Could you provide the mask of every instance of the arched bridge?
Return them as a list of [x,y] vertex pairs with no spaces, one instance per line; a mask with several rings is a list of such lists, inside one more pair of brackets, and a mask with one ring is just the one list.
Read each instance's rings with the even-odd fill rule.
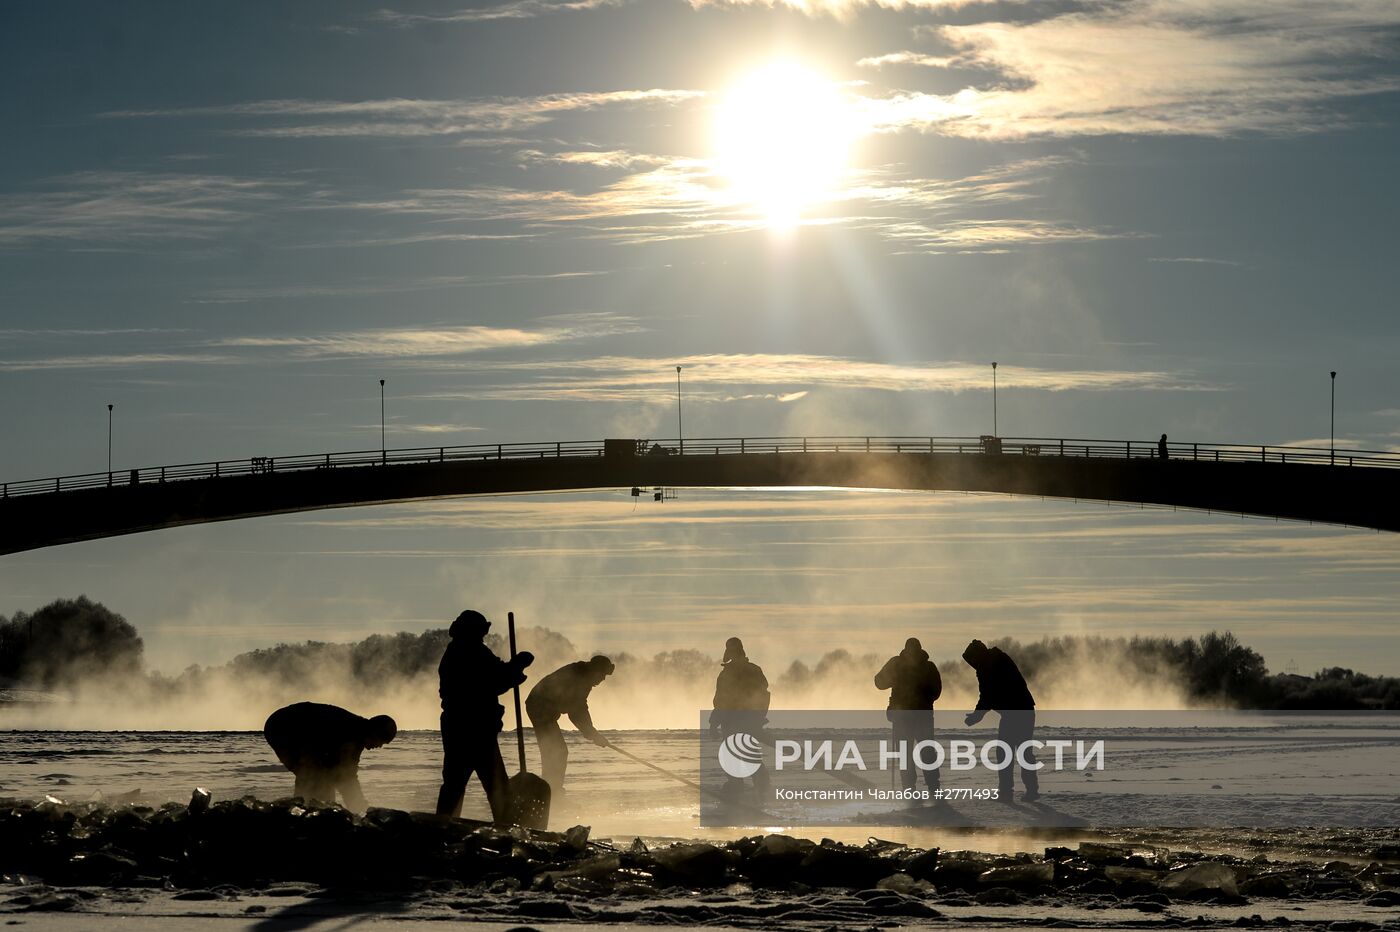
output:
[[574,442],[483,445],[275,457],[157,467],[0,484],[0,554],[182,525],[330,508],[484,494],[654,487],[829,487],[1010,493],[1029,496],[1142,503],[1400,531],[1400,454],[1310,448],[1170,443],[1164,450],[1155,442],[1031,438],[827,437]]

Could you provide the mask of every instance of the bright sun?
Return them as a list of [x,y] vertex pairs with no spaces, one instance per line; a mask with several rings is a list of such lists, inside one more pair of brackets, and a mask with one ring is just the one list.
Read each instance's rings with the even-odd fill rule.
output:
[[747,76],[731,88],[718,112],[715,134],[719,168],[730,181],[738,197],[761,208],[772,226],[790,226],[799,220],[804,210],[829,197],[839,185],[855,134],[849,104],[836,84],[794,63],[777,62]]

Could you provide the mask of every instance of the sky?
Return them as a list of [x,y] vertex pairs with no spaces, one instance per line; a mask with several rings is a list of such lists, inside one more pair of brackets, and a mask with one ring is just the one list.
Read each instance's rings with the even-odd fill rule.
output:
[[[0,393],[0,478],[14,480],[105,470],[109,403],[115,468],[380,447],[380,378],[389,447],[677,435],[675,366],[682,365],[686,436],[980,435],[992,431],[991,360],[998,361],[997,427],[1001,435],[1328,445],[1332,369],[1339,448],[1400,450],[1396,234],[1400,203],[1400,6],[1379,0],[941,2],[594,0],[376,3],[10,3],[0,16]],[[712,490],[638,504],[623,492],[438,502],[295,515],[151,533],[0,558],[0,613],[86,592],[137,623],[154,664],[172,671],[282,639],[338,639],[440,626],[469,604],[496,616],[510,608],[600,650],[715,649],[733,632],[785,662],[839,647],[894,651],[909,632],[955,649],[970,636],[1235,632],[1278,669],[1336,666],[1399,672],[1400,541],[1390,535],[1171,512],[981,496]]]

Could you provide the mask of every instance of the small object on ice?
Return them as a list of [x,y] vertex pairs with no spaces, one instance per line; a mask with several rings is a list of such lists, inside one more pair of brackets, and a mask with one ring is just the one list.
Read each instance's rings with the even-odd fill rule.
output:
[[1218,784],[1213,784],[1210,789],[1222,789],[1222,785]]
[[565,845],[576,852],[581,852],[586,849],[591,829],[590,826],[577,825],[568,829],[565,833]]
[[993,887],[993,888],[977,893],[973,900],[980,905],[1016,905],[1025,901],[1022,895],[1016,891],[1006,887]]
[[1104,868],[1104,873],[1107,878],[1117,884],[1123,884],[1130,885],[1155,883],[1162,876],[1161,872],[1142,868],[1111,865]]
[[903,871],[916,879],[931,880],[938,865],[939,853],[939,848],[932,848],[921,852],[906,861],[903,866]]
[[209,809],[212,799],[211,793],[207,789],[200,787],[196,787],[193,792],[188,807],[188,813],[192,816],[201,814],[205,812]]
[[678,844],[652,852],[652,858],[658,868],[672,880],[700,885],[719,886],[723,881],[732,856],[710,843]]
[[1101,864],[1124,863],[1137,859],[1137,864],[1165,863],[1170,855],[1168,849],[1156,846],[1114,843],[1081,842],[1078,848],[1078,855],[1088,861]]
[[1231,896],[1239,895],[1234,871],[1225,865],[1211,862],[1199,862],[1170,872],[1159,882],[1159,888],[1170,894],[1183,894],[1219,892]]
[[901,872],[886,877],[877,882],[876,889],[887,890],[906,895],[913,895],[930,894],[934,892],[934,886],[926,880],[916,879],[907,874]]
[[1038,886],[1052,882],[1054,878],[1054,865],[1050,861],[1036,863],[1017,864],[994,867],[980,874],[978,878],[979,883],[987,886],[1021,888]]

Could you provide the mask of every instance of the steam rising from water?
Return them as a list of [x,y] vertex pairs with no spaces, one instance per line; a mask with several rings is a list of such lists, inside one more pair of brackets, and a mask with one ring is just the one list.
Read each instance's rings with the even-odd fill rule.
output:
[[[241,655],[222,667],[193,668],[174,678],[128,672],[85,679],[50,702],[11,706],[0,723],[15,728],[95,729],[258,730],[275,708],[302,700],[329,702],[366,715],[391,714],[403,729],[436,729],[439,717],[437,663],[447,642],[445,630],[377,637],[353,644],[285,645]],[[1020,663],[1040,708],[1181,709],[1221,704],[1190,695],[1183,670],[1151,643],[1103,638],[1057,638],[1021,645],[1009,640],[998,642]],[[663,652],[646,659],[615,653],[616,673],[593,692],[590,704],[596,724],[603,729],[696,728],[699,711],[710,708],[720,655],[691,649]],[[873,686],[873,676],[888,657],[872,653],[855,655],[838,648],[811,665],[788,658],[752,655],[768,675],[775,709],[882,709],[889,695]],[[521,629],[518,644],[538,657],[523,690],[556,667],[592,655],[555,631],[538,627]],[[939,709],[969,709],[977,700],[975,675],[961,659],[936,659],[945,685]],[[507,727],[513,727],[510,694],[503,696]],[[497,654],[505,653],[499,635],[487,637]],[[962,644],[956,644],[948,652],[960,655]]]

